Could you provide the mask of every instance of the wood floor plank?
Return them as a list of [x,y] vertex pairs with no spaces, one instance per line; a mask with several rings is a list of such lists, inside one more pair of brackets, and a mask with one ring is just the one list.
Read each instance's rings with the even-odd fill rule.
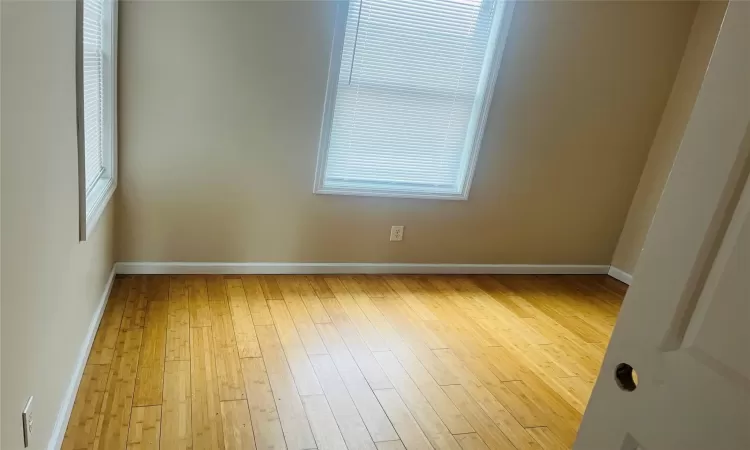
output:
[[437,320],[437,318],[427,306],[421,302],[419,298],[410,291],[399,277],[390,275],[383,277],[385,281],[414,312],[421,320]]
[[390,420],[397,431],[401,441],[407,450],[430,450],[434,448],[398,394],[395,389],[375,390],[378,400],[385,410]]
[[127,445],[127,450],[158,450],[159,446],[161,427],[161,406],[156,406],[136,407],[132,408]]
[[214,449],[224,449],[224,442],[217,377],[215,368],[212,331],[210,327],[191,328],[191,401],[193,444],[195,448]]
[[146,289],[146,293],[149,303],[152,301],[168,301],[170,288],[170,275],[146,275],[141,277],[145,279]]
[[235,400],[231,401],[221,401],[221,419],[223,427],[224,445],[226,450],[255,450],[256,448],[254,439],[252,423],[247,401],[245,400]]
[[254,276],[250,275],[246,276],[242,275],[240,278],[245,291],[246,299],[252,315],[253,323],[257,326],[273,325],[273,320],[267,306],[266,300],[260,282],[260,276]]
[[550,431],[548,427],[537,427],[535,428],[529,428],[528,431],[533,438],[538,442],[542,449],[547,450],[567,450],[570,448],[561,442],[554,433]]
[[282,347],[288,364],[294,377],[295,383],[300,395],[311,395],[322,394],[322,390],[315,374],[304,346],[298,334],[284,301],[280,300],[268,300],[269,306],[276,325],[275,329]]
[[476,432],[481,438],[490,448],[495,449],[538,448],[533,446],[534,442],[530,435],[526,435],[522,445],[514,445],[495,423],[470,396],[466,390],[460,385],[443,386],[444,390],[461,412],[469,421]]
[[323,277],[317,276],[305,276],[306,279],[309,283],[313,289],[315,293],[318,298],[335,298],[333,293],[328,286]]
[[505,408],[470,370],[464,364],[450,349],[433,350],[438,358],[458,376],[459,384],[465,388],[473,398],[482,408],[487,415],[495,420],[495,418],[500,416],[500,413],[505,411]]
[[205,327],[211,325],[210,314],[208,302],[208,295],[206,281],[205,277],[201,276],[191,276],[187,278],[186,284],[188,289],[188,295],[190,318],[190,327]]
[[101,416],[97,431],[98,443],[98,449],[125,449],[127,440],[138,361],[143,333],[143,329],[135,328],[120,333],[117,344],[101,409]]
[[286,304],[286,308],[273,308],[273,304],[279,305],[274,301],[268,302],[271,309],[271,314],[278,329],[280,321],[284,328],[296,329],[296,333],[302,341],[308,355],[321,355],[327,353],[326,348],[318,333],[305,305],[297,292],[293,279],[286,277],[278,277],[277,282],[281,290],[282,295]]
[[241,360],[243,374],[251,420],[254,432],[254,442],[258,450],[278,450],[287,449],[273,393],[268,378],[264,363],[262,358],[247,358]]
[[310,276],[306,277],[300,276],[293,277],[297,291],[304,303],[311,318],[314,323],[330,323],[331,320],[319,298],[333,298],[333,294],[328,287],[323,278]]
[[[569,395],[569,397],[563,397],[579,412],[583,415],[593,389],[593,383],[584,381],[580,377],[575,376],[571,377],[556,378],[556,383],[565,389]],[[556,392],[560,393],[560,390],[555,389]]]
[[452,435],[451,428],[468,432],[473,432],[474,430],[446,396],[444,395],[446,402],[440,404],[442,414],[436,412],[430,403],[406,372],[392,353],[388,352],[376,352],[375,357],[383,368],[400,396],[432,444],[437,449],[460,448]]
[[327,401],[325,395],[302,396],[303,404],[306,412],[319,450],[347,450],[347,446],[340,431],[333,414]]
[[[495,375],[502,381],[516,381],[522,379],[524,372],[530,370],[526,363],[516,358],[516,353],[510,350],[506,347],[498,346],[500,347],[490,347],[483,349],[481,355],[486,364]],[[530,350],[530,347],[525,347],[524,351]]]
[[191,381],[190,377],[191,369],[190,361],[175,361],[165,362],[164,387],[164,396],[162,408],[160,445],[160,449],[193,450],[191,408]]
[[166,339],[169,303],[165,301],[153,301],[149,303],[143,335],[143,342],[141,346],[133,403],[134,406],[141,406],[160,405],[163,397],[162,393],[166,352]]
[[542,345],[533,345],[523,349],[510,349],[511,354],[520,361],[527,365],[528,370],[537,374],[552,378],[561,377],[568,377],[575,376],[574,371],[569,369],[566,364],[550,355],[546,350],[546,346]]
[[[310,449],[316,446],[298,391],[295,381],[289,366],[276,330],[273,326],[260,326],[256,329],[271,387],[275,398],[279,416],[287,445],[291,449]],[[311,380],[305,379],[306,375],[299,377],[309,388],[313,385]],[[322,390],[318,383],[316,392],[310,388],[311,394],[322,394]],[[310,370],[316,385],[317,383],[311,364]]]
[[363,340],[371,351],[386,351],[390,349],[384,343],[383,339],[343,285],[338,277],[326,277],[326,282],[333,293],[336,299],[348,316],[350,321],[354,324]]
[[185,284],[185,279],[181,277],[172,277],[170,280],[170,287],[167,326],[166,341],[166,361],[176,361],[174,360],[187,361],[190,359],[190,335],[189,326],[190,318],[187,287]]
[[267,275],[259,276],[259,281],[264,296],[266,300],[282,300],[283,296],[274,276]]
[[578,336],[587,343],[600,343],[608,341],[608,336],[601,331],[592,326],[584,320],[576,316],[568,316],[558,315],[553,319]]
[[238,351],[235,336],[233,322],[227,299],[223,301],[216,300],[210,301],[211,322],[214,341],[215,363],[219,386],[219,396],[221,401],[246,399]]
[[487,275],[475,277],[473,279],[477,286],[517,316],[521,318],[526,318],[535,317],[539,312],[524,298],[517,295],[510,289],[502,284],[497,278]]
[[482,320],[486,320],[488,313],[479,309],[474,302],[469,301],[453,289],[446,283],[435,277],[420,277],[415,280],[422,295],[440,306],[434,310],[439,319],[450,323],[456,328],[472,336],[481,346],[492,346],[499,345],[495,334],[478,325]]
[[452,434],[460,434],[473,432],[474,430],[445,393],[424,368],[414,357],[395,360],[387,353],[383,353],[376,357],[381,365],[385,363],[390,369],[383,367],[394,385],[401,394],[399,388],[395,383],[393,376],[398,378],[401,384],[405,389],[412,390],[416,387],[429,403]]
[[417,317],[415,313],[398,297],[387,296],[383,298],[371,298],[383,315],[387,317],[392,326],[398,329],[400,334],[406,334],[412,337],[412,339],[418,340],[431,349],[447,348],[448,347],[441,337],[430,329],[428,324],[438,321],[423,321]]
[[391,351],[403,362],[410,361],[416,357],[421,365],[427,370],[435,381],[440,385],[457,384],[457,379],[435,356],[432,352],[420,339],[412,337],[410,333],[400,334],[394,328],[352,277],[340,276],[341,281],[370,321],[386,342]]
[[523,297],[537,309],[545,314],[553,316],[574,316],[578,311],[575,306],[568,301],[570,299],[563,296],[558,290],[551,290],[552,287],[545,279],[538,276],[510,276],[505,278],[503,284],[510,288],[519,295]]
[[120,327],[121,330],[129,330],[135,328],[142,328],[145,323],[146,310],[148,301],[146,290],[145,278],[137,278],[131,280],[130,287],[127,297]]
[[125,307],[125,302],[129,293],[130,279],[118,278],[115,279],[114,284],[94,340],[87,364],[111,364],[113,359],[121,323]]
[[63,443],[62,450],[76,450],[93,448],[95,443],[98,422],[100,415],[102,403],[105,396],[110,367],[110,365],[86,365],[68,423]]
[[492,393],[511,413],[518,421],[525,428],[541,426],[546,426],[548,422],[540,408],[535,403],[513,391],[508,387],[514,383],[520,383],[522,382],[508,382],[493,386],[489,388]]
[[[516,324],[525,317],[532,317],[541,314],[528,299],[521,296],[512,289],[503,284],[503,291],[499,296],[497,292],[490,291],[488,292],[474,282],[474,278],[470,277],[454,277],[449,280],[449,284],[462,295],[469,300],[481,306],[484,311],[488,314],[487,318],[510,324]],[[524,312],[519,312],[519,308],[513,305],[522,303]],[[509,330],[514,331],[511,326]]]
[[600,285],[595,281],[584,283],[580,282],[582,276],[571,275],[566,276],[559,276],[548,279],[546,288],[550,291],[558,291],[559,294],[567,297],[566,301],[573,305],[581,317],[601,317],[607,315],[616,316],[619,312],[619,305],[621,301],[621,295],[613,295],[610,290]]
[[[517,449],[536,448],[523,427],[490,390],[489,390],[464,366],[462,362],[451,350],[444,349],[434,351],[455,373],[459,374],[460,384],[482,410],[496,425]],[[497,382],[495,391],[498,391],[497,386],[503,383]]]
[[[320,354],[327,354],[326,349],[304,304],[297,290],[295,280],[287,275],[282,277],[277,277],[277,282],[280,288],[290,317],[294,327],[306,350],[309,355]],[[274,316],[274,310],[271,308],[272,315],[278,328],[280,320],[285,321],[284,327],[288,327],[287,318],[287,314],[284,314],[283,308],[279,308]]]
[[364,288],[368,296],[372,298],[382,298],[396,293],[387,284],[382,276],[378,275],[355,275],[358,281]]
[[400,440],[396,440],[398,441],[392,441],[380,442],[376,444],[377,446],[377,450],[406,450],[403,444]]
[[[549,378],[543,378],[531,373],[526,375],[522,381],[509,383],[511,385],[511,389],[519,395],[527,396],[547,414],[548,420],[560,425],[565,425],[574,431],[572,434],[574,438],[582,417],[582,413],[576,410],[569,400],[561,395],[553,388],[552,383]],[[553,427],[553,432],[558,433],[558,429]]]
[[375,446],[365,425],[346,387],[337,370],[333,361],[329,355],[312,355],[311,362],[317,375],[344,440],[349,450],[374,450]]
[[474,377],[502,403],[523,426],[545,426],[543,414],[531,403],[525,402],[517,397],[495,374],[487,365],[485,360],[481,356],[481,350],[472,349],[469,343],[461,341],[461,336],[449,327],[438,322],[434,322],[435,329],[443,334],[445,339],[450,339],[452,351],[470,371]]
[[246,293],[242,281],[235,279],[227,279],[226,281],[229,303],[238,353],[240,358],[255,357],[261,357],[260,348],[255,328],[255,323],[251,314],[246,297]]
[[[318,325],[318,331],[322,327],[327,330],[333,329],[336,335],[340,336],[346,344],[345,346],[354,358],[369,384],[372,389],[384,389],[392,387],[387,377],[373,357],[368,347],[362,339],[356,328],[349,318],[344,309],[335,297],[334,298],[321,299],[333,322],[332,327],[325,324]],[[327,341],[326,344],[329,352],[333,351]]]
[[[488,447],[480,436],[476,433],[469,433],[467,434],[457,435],[456,439],[463,450],[480,450],[499,449],[503,447]],[[513,447],[508,447],[509,449],[513,449]]]
[[444,298],[453,303],[458,310],[469,319],[475,320],[488,318],[491,314],[487,311],[487,307],[480,302],[475,301],[469,297],[464,296],[450,284],[450,278],[443,276],[428,276],[424,278],[427,286],[431,286],[439,292]]
[[206,278],[207,291],[209,304],[216,302],[221,302],[225,303],[228,301],[228,297],[226,289],[226,282],[224,276],[218,275],[207,275]]
[[[527,380],[504,383],[516,400],[521,402],[534,413],[536,419],[535,423],[541,423],[541,426],[547,426],[565,445],[572,445],[575,439],[581,415],[568,404],[541,382],[535,384]],[[528,427],[521,418],[518,419],[521,423]]]
[[603,356],[603,352],[593,344],[587,344],[578,342],[574,340],[563,339],[560,343],[553,345],[543,347],[546,349],[565,360],[573,363],[572,367],[566,366],[566,369],[587,381],[594,382],[598,376]]
[[374,442],[397,440],[398,436],[392,425],[375,396],[372,390],[343,341],[339,335],[335,326],[331,324],[318,324],[318,329],[329,351],[331,357],[357,409],[372,437]]

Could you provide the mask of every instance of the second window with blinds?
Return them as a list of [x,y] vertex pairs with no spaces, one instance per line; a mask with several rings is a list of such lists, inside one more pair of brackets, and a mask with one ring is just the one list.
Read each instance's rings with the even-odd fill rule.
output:
[[467,199],[509,21],[512,4],[498,0],[355,0],[340,9],[334,39],[315,184],[315,193],[330,194],[459,199]]
[[80,239],[87,240],[93,231],[116,187],[117,175],[116,138],[116,62],[117,6],[116,0],[83,0],[78,2],[77,84],[78,137],[79,165]]

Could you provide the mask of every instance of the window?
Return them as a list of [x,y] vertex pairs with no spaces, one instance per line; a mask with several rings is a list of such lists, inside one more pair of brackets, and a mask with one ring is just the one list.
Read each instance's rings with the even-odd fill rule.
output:
[[116,42],[117,7],[116,0],[81,0],[78,4],[77,73],[77,94],[80,214],[80,240],[86,240],[93,230],[115,189],[117,176],[116,165]]
[[352,0],[339,14],[334,40],[315,185],[316,193],[335,194],[463,199],[467,197],[507,29],[512,4],[501,0]]

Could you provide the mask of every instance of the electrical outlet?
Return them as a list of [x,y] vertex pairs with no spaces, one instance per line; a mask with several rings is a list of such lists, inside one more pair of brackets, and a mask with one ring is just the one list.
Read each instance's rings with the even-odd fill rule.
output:
[[32,434],[33,434],[33,421],[32,406],[33,396],[29,398],[29,399],[22,413],[23,434],[24,444],[24,448],[29,447]]
[[404,230],[404,226],[392,226],[391,228],[390,237],[390,241],[402,241],[403,237]]

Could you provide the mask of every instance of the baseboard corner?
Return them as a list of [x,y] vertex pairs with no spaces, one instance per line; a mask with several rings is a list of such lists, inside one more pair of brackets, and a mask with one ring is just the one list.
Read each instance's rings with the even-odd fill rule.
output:
[[610,266],[608,273],[608,275],[630,286],[632,282],[632,275],[624,271],[613,266]]

